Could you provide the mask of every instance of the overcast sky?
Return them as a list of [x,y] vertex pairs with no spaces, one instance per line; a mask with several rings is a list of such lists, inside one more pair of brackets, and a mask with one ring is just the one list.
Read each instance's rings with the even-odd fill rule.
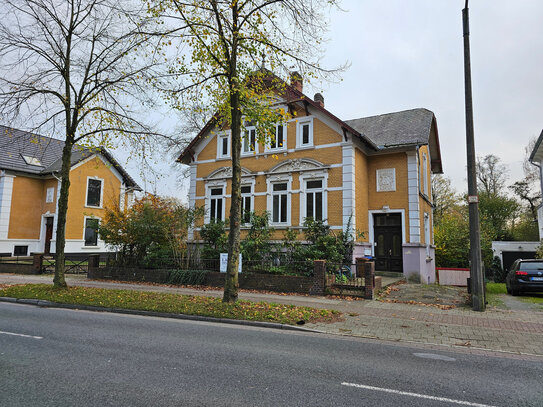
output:
[[[465,0],[351,0],[342,2],[343,12],[335,11],[330,15],[327,50],[323,60],[323,66],[335,67],[349,60],[350,68],[342,75],[343,81],[304,89],[310,97],[315,91],[322,91],[327,109],[344,120],[421,107],[426,108],[436,113],[444,172],[459,192],[466,191],[466,159],[462,24],[461,12]],[[524,149],[530,138],[539,135],[543,128],[543,2],[539,0],[472,0],[470,4],[471,54],[475,133],[477,155],[495,154],[508,166],[510,183],[522,178],[522,164]],[[177,196],[186,202],[187,188],[175,187],[175,180],[181,173],[168,167],[163,170],[169,176],[158,182],[157,191],[165,195]]]

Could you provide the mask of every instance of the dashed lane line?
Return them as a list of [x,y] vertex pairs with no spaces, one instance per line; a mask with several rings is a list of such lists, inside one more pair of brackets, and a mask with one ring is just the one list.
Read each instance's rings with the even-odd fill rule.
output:
[[394,394],[407,396],[437,401],[445,402],[473,407],[496,407],[489,405],[483,404],[470,402],[461,400],[458,400],[442,397],[433,396],[422,394],[402,391],[393,389],[364,385],[360,384],[343,382],[344,383],[340,383],[345,386],[359,388],[368,390],[379,391]]
[[14,333],[12,332],[0,331],[0,334],[2,334],[14,336],[30,338],[35,339],[43,339],[43,337],[39,336],[28,335],[24,334]]

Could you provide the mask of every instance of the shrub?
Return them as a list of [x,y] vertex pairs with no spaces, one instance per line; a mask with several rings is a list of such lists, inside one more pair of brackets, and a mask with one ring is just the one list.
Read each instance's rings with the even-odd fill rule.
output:
[[493,275],[493,279],[495,283],[501,283],[505,282],[507,271],[503,269],[500,258],[498,256],[494,256],[492,262],[490,269]]
[[204,241],[204,245],[201,254],[201,259],[219,259],[219,254],[227,251],[227,243],[226,226],[228,223],[228,219],[224,222],[220,220],[213,219],[207,224],[203,225],[200,231],[200,235]]

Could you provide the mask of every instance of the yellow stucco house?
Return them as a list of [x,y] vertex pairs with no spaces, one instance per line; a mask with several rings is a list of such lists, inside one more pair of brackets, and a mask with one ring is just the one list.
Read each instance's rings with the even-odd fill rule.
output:
[[[259,144],[255,137],[255,128],[245,123],[242,144],[242,201],[244,210],[269,211],[277,239],[281,239],[285,228],[302,228],[305,216],[327,221],[333,230],[346,229],[350,219],[356,229],[364,233],[364,238],[356,244],[354,256],[373,255],[376,261],[376,270],[401,272],[424,282],[433,282],[435,278],[432,213],[431,173],[442,173],[442,168],[436,119],[432,112],[422,108],[350,120],[342,120],[326,109],[322,95],[316,94],[313,99],[303,94],[303,82],[295,75],[278,105],[296,114],[294,119],[276,126],[276,139],[272,146]],[[224,220],[229,215],[231,187],[231,143],[229,130],[217,128],[214,121],[210,121],[180,155],[179,161],[190,167],[189,206],[204,207],[206,224],[212,218]],[[197,224],[189,236],[195,241],[199,240]]]
[[[5,256],[14,255],[25,256],[35,252],[54,253],[60,185],[59,174],[61,167],[61,158],[64,141],[37,135],[0,125],[0,253]],[[106,149],[101,148],[94,151],[77,146],[73,149],[66,231],[66,253],[98,253],[108,251],[96,232],[96,225],[104,215],[105,207],[109,205],[118,205],[124,207],[132,202],[134,191],[142,190]]]

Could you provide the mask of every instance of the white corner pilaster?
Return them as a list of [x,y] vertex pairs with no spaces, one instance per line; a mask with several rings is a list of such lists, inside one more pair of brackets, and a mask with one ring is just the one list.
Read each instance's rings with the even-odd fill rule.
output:
[[420,213],[419,196],[419,185],[417,151],[407,151],[408,175],[408,212],[410,243],[420,243],[421,241]]
[[8,234],[10,218],[11,204],[12,199],[13,183],[15,176],[2,172],[0,175],[0,239],[4,240],[8,239]]
[[[190,173],[189,196],[189,209],[195,209],[196,187],[197,167],[195,163],[190,163]],[[194,230],[193,226],[189,226],[188,233],[188,240],[194,240]]]
[[[355,190],[355,152],[353,144],[342,145],[342,149],[343,193],[343,199],[342,197],[343,210],[342,214],[343,218],[343,231],[350,234],[355,229],[356,221]],[[351,225],[350,230],[346,230],[349,220],[351,217]]]

